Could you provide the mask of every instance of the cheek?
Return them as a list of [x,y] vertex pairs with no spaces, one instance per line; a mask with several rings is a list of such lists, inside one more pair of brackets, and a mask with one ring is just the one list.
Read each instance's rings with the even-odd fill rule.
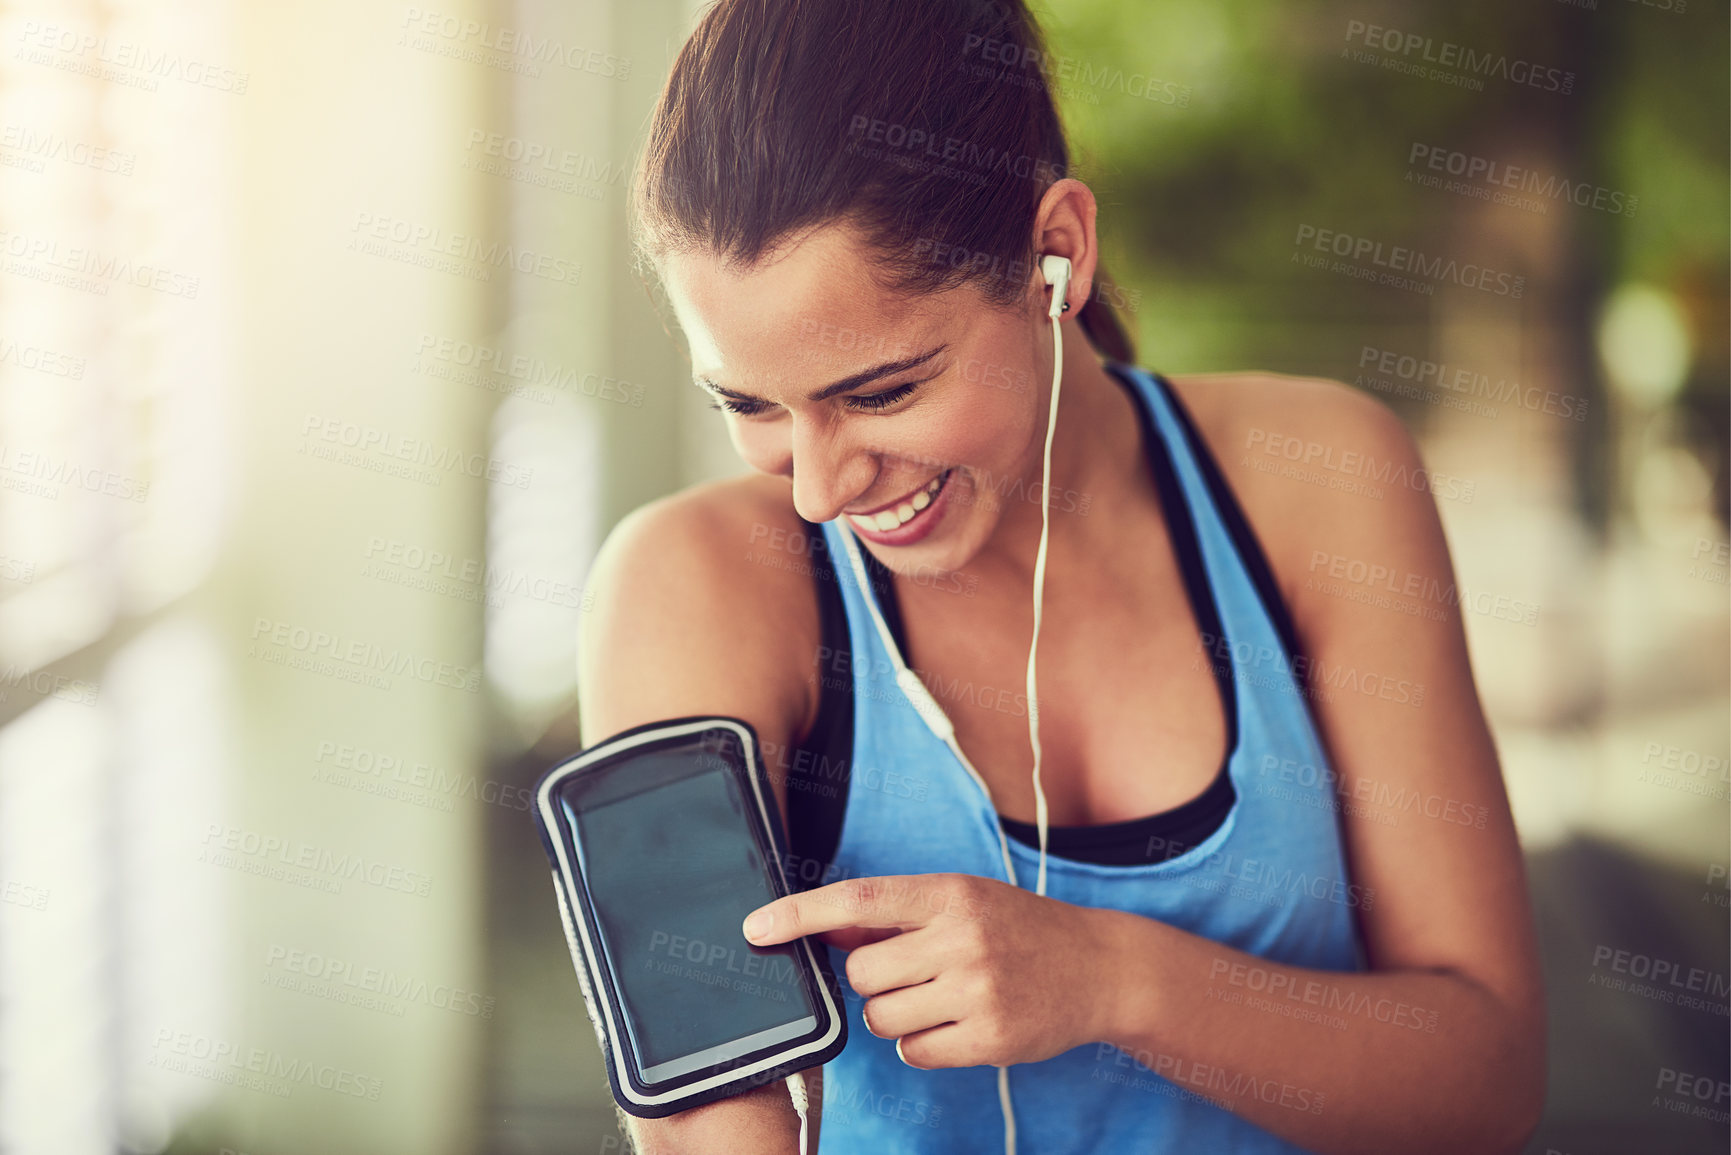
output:
[[771,423],[755,423],[730,418],[727,423],[729,438],[735,450],[747,465],[757,471],[774,474],[784,473],[791,453],[785,420]]
[[1012,472],[1029,436],[1030,415],[1020,412],[1016,404],[968,397],[965,403],[931,409],[890,432],[886,429],[877,443],[885,476],[880,480],[885,488],[900,488],[926,479],[939,469],[959,465],[988,478]]
[[1034,431],[1034,414],[1030,403],[1014,397],[987,396],[974,399],[965,411],[946,423],[946,457],[970,465],[999,468],[1021,457]]

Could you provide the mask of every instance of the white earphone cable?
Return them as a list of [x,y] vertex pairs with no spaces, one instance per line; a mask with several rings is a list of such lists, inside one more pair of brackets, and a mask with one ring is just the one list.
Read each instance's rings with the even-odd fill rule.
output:
[[[1062,338],[1058,314],[1061,298],[1056,291],[1067,289],[1068,273],[1056,284],[1051,316],[1054,341],[1054,369],[1043,458],[1041,497],[1042,524],[1033,580],[1034,625],[1026,674],[1030,740],[1034,757],[1033,782],[1036,795],[1036,817],[1039,840],[1039,861],[1035,893],[1045,895],[1048,810],[1040,778],[1041,747],[1038,730],[1036,654],[1043,613],[1043,593],[1049,541],[1049,508],[1051,461],[1061,388]],[[863,597],[884,647],[895,661],[897,682],[928,726],[944,740],[990,802],[990,791],[957,742],[953,726],[914,671],[905,665],[873,597]],[[1005,1127],[1005,1155],[1016,1155],[1016,1129],[1008,1083],[1008,1066],[999,1066],[998,1090]],[[841,536],[856,580],[862,589],[869,589],[869,579],[853,533],[845,531]],[[786,1079],[801,1121],[800,1151],[805,1155],[806,1133],[806,1105],[803,1078],[797,1073]],[[1001,824],[997,831],[1006,872],[1012,885],[1018,885]],[[836,519],[844,531],[852,530],[843,519]]]
[[[1062,336],[1055,302],[1051,316],[1054,341],[1054,370],[1043,459],[1041,498],[1042,527],[1036,558],[1033,585],[1034,623],[1027,670],[1027,691],[1030,739],[1034,759],[1033,776],[1039,844],[1039,862],[1035,894],[1045,896],[1048,809],[1040,778],[1041,748],[1038,726],[1038,706],[1036,672],[1036,654],[1043,613],[1043,594],[1049,539],[1049,501],[1051,462],[1061,386]],[[999,1098],[1005,1125],[1005,1155],[1016,1154],[1016,1131],[1008,1084],[1008,1066],[998,1067]]]
[[792,1101],[799,1120],[799,1143],[798,1150],[801,1155],[808,1155],[808,1100],[803,1071],[797,1071],[787,1076],[785,1081],[789,1088]]
[[1054,344],[1054,371],[1045,444],[1041,496],[1042,527],[1036,559],[1033,586],[1033,604],[1034,622],[1027,669],[1027,692],[1030,739],[1033,753],[1033,783],[1036,795],[1036,810],[1040,853],[1036,891],[1041,897],[1045,894],[1048,812],[1040,775],[1042,750],[1039,734],[1039,714],[1036,684],[1036,654],[1042,619],[1043,595],[1049,536],[1049,499],[1051,460],[1058,410],[1061,380],[1062,338],[1058,317],[1052,316]]

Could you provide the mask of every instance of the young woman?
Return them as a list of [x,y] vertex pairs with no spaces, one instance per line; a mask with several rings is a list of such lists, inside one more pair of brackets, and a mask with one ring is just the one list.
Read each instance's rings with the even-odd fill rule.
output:
[[[1101,277],[1095,195],[1074,177],[1046,78],[1057,70],[1021,0],[719,0],[680,52],[654,115],[637,182],[636,233],[687,338],[695,383],[711,395],[751,476],[698,486],[638,509],[612,532],[592,570],[596,607],[581,643],[581,721],[587,741],[664,717],[719,713],[749,720],[761,737],[792,842],[793,895],[769,906],[765,944],[811,933],[830,947],[851,1015],[849,1044],[812,1092],[823,1152],[1518,1152],[1538,1122],[1544,1082],[1544,1008],[1521,856],[1454,604],[1451,564],[1422,463],[1402,424],[1382,404],[1335,382],[1246,372],[1168,378],[1137,366]],[[642,1151],[793,1153],[798,1129],[786,1088],[778,1085],[632,1128]],[[1053,359],[1061,360],[1036,695],[1047,824],[1043,858],[1025,692]],[[1039,257],[1071,262],[1058,355]]]

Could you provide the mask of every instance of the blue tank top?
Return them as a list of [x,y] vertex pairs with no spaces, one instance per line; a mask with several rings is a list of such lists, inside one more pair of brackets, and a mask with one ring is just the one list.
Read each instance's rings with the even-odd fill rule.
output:
[[[1359,891],[1348,878],[1326,756],[1292,664],[1298,646],[1263,557],[1199,436],[1168,383],[1140,368],[1107,362],[1137,403],[1146,446],[1179,558],[1200,559],[1208,605],[1195,607],[1203,636],[1197,655],[1226,675],[1227,765],[1235,796],[1223,820],[1197,845],[1150,861],[1120,866],[1060,856],[1047,847],[1047,896],[1070,903],[1133,912],[1274,961],[1323,970],[1361,971],[1365,959],[1354,916]],[[834,878],[945,872],[978,874],[1035,888],[1038,848],[1009,838],[983,783],[940,735],[944,726],[894,643],[860,545],[838,519],[821,526],[846,607],[852,679],[853,739],[843,818],[824,878],[794,883],[801,889]],[[1287,1155],[1304,1150],[1206,1100],[1109,1044],[1089,1043],[1043,1061],[1007,1069],[1018,1155],[1070,1152],[1232,1152],[1236,1155]],[[861,1016],[863,1001],[846,979],[845,953],[827,946],[849,1019],[848,1046],[826,1066],[820,1155],[998,1155],[1005,1150],[1005,1127],[994,1066],[919,1070],[901,1062],[893,1040],[872,1036]],[[1312,774],[1272,774],[1285,760],[1317,769]]]

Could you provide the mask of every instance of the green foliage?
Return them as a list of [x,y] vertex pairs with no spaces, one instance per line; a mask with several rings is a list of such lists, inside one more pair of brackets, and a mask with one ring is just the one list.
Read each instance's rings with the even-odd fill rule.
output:
[[[1144,361],[1172,371],[1253,368],[1340,375],[1343,355],[1391,327],[1421,335],[1435,299],[1294,264],[1295,235],[1302,224],[1515,269],[1540,293],[1578,290],[1551,282],[1589,270],[1595,295],[1632,276],[1665,282],[1686,264],[1720,287],[1726,280],[1728,94],[1726,5],[1695,0],[1681,14],[1634,0],[1598,0],[1595,10],[1558,2],[1286,4],[1262,0],[1069,0],[1039,7],[1079,175],[1099,196],[1107,269],[1142,298],[1132,317]],[[1544,212],[1499,205],[1407,181],[1414,144],[1434,145],[1638,197],[1632,216],[1555,202]],[[1396,30],[1492,55],[1573,74],[1568,94],[1487,76],[1479,92],[1355,59],[1346,33],[1352,20]],[[1135,77],[1156,78],[1159,98],[1131,94]],[[1508,233],[1535,237],[1532,245],[1507,245]],[[1559,251],[1570,260],[1553,265],[1544,254]],[[1422,48],[1397,60],[1420,61]]]

